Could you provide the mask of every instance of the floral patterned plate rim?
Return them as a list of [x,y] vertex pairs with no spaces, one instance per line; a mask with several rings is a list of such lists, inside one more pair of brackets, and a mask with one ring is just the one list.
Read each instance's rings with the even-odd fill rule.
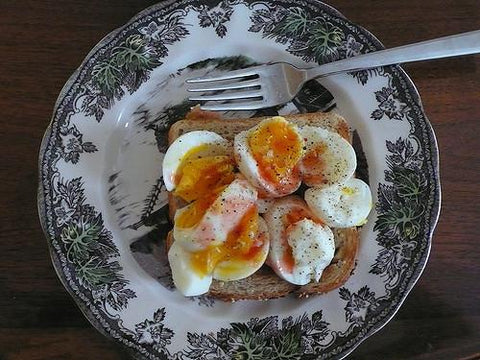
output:
[[257,112],[223,114],[225,118],[321,111],[334,111],[344,116],[354,130],[354,143],[362,169],[357,175],[370,183],[376,204],[367,224],[363,226],[356,266],[349,280],[336,291],[306,299],[285,298],[263,302],[246,300],[230,304],[204,297],[184,298],[173,289],[162,242],[169,228],[166,193],[161,176],[161,163],[166,147],[166,134],[170,125],[183,117],[193,104],[186,100],[185,79],[266,62],[283,60],[302,67],[381,49],[381,43],[369,32],[345,19],[338,11],[319,1],[305,0],[293,4],[287,0],[267,1],[237,0],[184,0],[162,2],[143,11],[99,42],[62,89],[40,149],[38,206],[41,220],[57,275],[85,315],[100,332],[122,344],[138,359],[336,359],[345,357],[362,341],[385,325],[397,311],[421,274],[428,258],[432,235],[440,210],[440,189],[437,145],[433,131],[424,113],[419,96],[412,82],[400,67],[394,66],[334,76],[319,82],[311,81],[291,103]]

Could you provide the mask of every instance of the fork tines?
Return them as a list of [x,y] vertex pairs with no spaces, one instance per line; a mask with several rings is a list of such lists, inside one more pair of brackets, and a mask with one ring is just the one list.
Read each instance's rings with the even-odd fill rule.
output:
[[263,104],[263,97],[261,89],[261,84],[259,75],[254,67],[232,71],[221,75],[206,77],[196,78],[185,80],[189,84],[194,86],[187,89],[189,92],[201,94],[188,97],[192,101],[209,102],[200,106],[205,110],[248,110],[257,108]]

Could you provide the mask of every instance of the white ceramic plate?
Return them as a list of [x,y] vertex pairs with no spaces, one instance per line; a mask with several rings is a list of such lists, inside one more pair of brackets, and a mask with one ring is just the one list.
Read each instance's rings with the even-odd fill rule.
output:
[[173,289],[162,245],[169,226],[166,217],[166,194],[160,174],[168,126],[183,116],[193,104],[187,101],[184,79],[264,62],[287,61],[299,66],[308,66],[379,49],[382,45],[367,31],[351,23],[331,7],[316,1],[259,1],[242,0],[192,1],[163,2],[144,11],[99,42],[66,84],[57,101],[52,121],[45,135],[40,156],[39,211],[55,267],[63,283],[93,325],[131,350],[137,358],[160,359],[279,359],[341,358],[348,354],[364,339],[379,329],[394,315],[422,272],[428,257],[432,232],[438,216],[440,199],[437,146],[432,130],[423,112],[419,97],[412,83],[400,67],[388,67],[331,77],[319,84],[312,81],[293,103],[255,113],[224,113],[226,118],[311,111],[326,109],[343,114],[356,132],[356,147],[365,171],[361,174],[371,185],[376,205],[361,233],[361,242],[354,273],[343,287],[327,294],[306,299],[286,298],[264,302],[244,301],[231,304],[204,298],[185,299]]

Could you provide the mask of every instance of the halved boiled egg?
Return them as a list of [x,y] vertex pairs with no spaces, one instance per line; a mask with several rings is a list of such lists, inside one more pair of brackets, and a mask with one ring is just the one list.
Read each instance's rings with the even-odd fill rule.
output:
[[234,173],[235,163],[233,158],[230,143],[218,134],[208,131],[192,131],[179,137],[171,144],[166,153],[163,162],[163,178],[167,191],[174,191],[174,195],[178,196],[189,202],[197,199],[213,188],[229,184],[235,178]]
[[310,188],[305,191],[305,200],[313,213],[326,224],[331,227],[342,228],[362,225],[367,221],[367,217],[372,207],[372,195],[369,186],[360,179],[352,178],[341,184],[336,184],[328,187],[320,188]]
[[269,247],[269,233],[265,222],[257,213],[257,218],[239,225],[234,233],[224,245],[211,246],[202,251],[196,252],[188,251],[180,242],[174,241],[168,253],[168,259],[171,267],[173,280],[177,289],[185,296],[194,296],[203,294],[209,291],[213,279],[224,281],[230,281],[242,279],[255,273],[265,262]]
[[351,177],[354,173],[357,165],[355,152],[350,143],[337,133],[317,127],[309,126],[303,126],[299,131],[305,142],[305,154],[301,160],[300,167],[304,183],[308,186],[326,186],[337,183],[342,183]]
[[312,281],[319,281],[324,269],[329,265],[333,258],[335,250],[334,236],[331,230],[320,221],[309,209],[305,203],[300,197],[293,195],[275,201],[264,216],[270,233],[270,248],[267,263],[281,278],[293,284],[304,285]]
[[246,180],[236,179],[230,184],[213,192],[209,193],[183,208],[177,210],[174,220],[174,228],[173,230],[175,241],[182,242],[189,250],[194,251],[202,250],[211,245],[218,245],[225,242],[229,234],[239,223],[247,210],[255,206],[257,199],[257,192]]
[[259,269],[265,261],[269,247],[269,237],[266,225],[258,214],[256,203],[257,197],[256,191],[246,180],[236,179],[220,191],[212,194],[207,198],[201,198],[179,210],[175,216],[174,235],[176,245],[169,250],[169,261],[171,265],[173,279],[177,288],[186,296],[198,295],[208,291],[212,278],[225,281],[237,280],[249,276]]
[[299,162],[303,155],[304,142],[298,131],[296,125],[290,123],[280,116],[276,116],[264,120],[254,127],[236,135],[234,142],[234,154],[240,171],[261,193],[265,197],[281,197],[292,193],[297,190],[301,183],[301,179],[298,167]]

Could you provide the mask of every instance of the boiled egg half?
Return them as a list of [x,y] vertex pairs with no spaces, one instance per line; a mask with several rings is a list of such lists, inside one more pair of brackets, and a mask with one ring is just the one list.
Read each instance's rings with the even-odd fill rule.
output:
[[357,165],[355,152],[350,143],[337,133],[322,128],[310,126],[303,126],[299,131],[305,143],[305,154],[301,160],[300,165],[303,181],[308,186],[326,186],[343,182],[350,178],[354,173]]
[[266,225],[259,215],[256,204],[257,192],[246,180],[237,179],[216,193],[209,194],[208,199],[200,198],[177,212],[174,225],[174,244],[168,252],[168,257],[172,271],[172,277],[178,290],[187,297],[207,293],[213,279],[228,281],[241,279],[251,275],[263,265],[267,256],[269,247],[269,235]]
[[174,195],[179,197],[188,202],[198,199],[211,190],[228,184],[235,178],[234,173],[235,163],[233,157],[230,143],[218,134],[208,131],[192,131],[180,136],[171,144],[166,153],[163,160],[163,178],[167,191],[173,191]]
[[324,270],[331,262],[334,256],[335,250],[334,235],[330,228],[324,225],[309,209],[303,200],[294,194],[277,200],[272,204],[264,215],[270,234],[270,248],[267,263],[280,277],[289,282],[298,285],[304,285],[314,281],[319,281]]
[[360,226],[366,223],[368,215],[372,207],[372,195],[369,186],[361,180],[356,178],[351,178],[343,183],[321,188],[317,188],[313,187],[306,190],[304,196],[306,202],[313,213],[326,224],[331,227],[342,228],[356,226]]
[[281,197],[292,193],[297,190],[301,183],[301,178],[298,164],[303,155],[304,142],[296,125],[290,123],[280,116],[276,116],[264,120],[252,128],[236,135],[234,141],[234,155],[240,171],[260,192],[263,197]]

